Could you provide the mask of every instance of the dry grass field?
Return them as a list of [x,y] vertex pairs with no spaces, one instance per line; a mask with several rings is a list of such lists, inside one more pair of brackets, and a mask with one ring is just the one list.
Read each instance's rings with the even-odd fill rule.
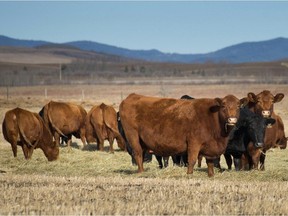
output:
[[[131,159],[128,153],[120,151],[114,143],[115,154],[108,154],[108,144],[105,152],[95,151],[97,145],[93,144],[82,150],[81,141],[73,137],[73,147],[71,151],[61,146],[59,160],[49,163],[40,149],[35,150],[31,160],[27,161],[23,157],[22,149],[18,148],[18,158],[13,157],[10,144],[5,141],[0,130],[0,215],[129,215],[221,215],[288,215],[288,207],[287,203],[288,193],[288,150],[273,149],[266,154],[266,171],[244,171],[238,172],[225,170],[223,173],[215,169],[215,177],[208,178],[205,163],[202,168],[195,168],[193,175],[186,175],[186,168],[173,166],[171,160],[168,168],[162,170],[158,169],[156,160],[144,165],[145,171],[142,175],[136,173],[137,168],[131,164]],[[1,123],[6,111],[17,106],[37,113],[48,101],[52,100],[81,103],[87,111],[93,106],[102,102],[113,105],[117,111],[120,103],[128,94],[134,92],[145,95],[180,98],[184,93],[196,97],[222,97],[228,94],[233,94],[240,98],[245,97],[248,92],[258,93],[265,89],[269,90],[274,94],[281,92],[287,96],[282,101],[274,106],[275,112],[281,116],[285,125],[285,132],[287,137],[288,113],[288,85],[260,85],[256,84],[222,85],[166,85],[100,85],[66,86],[45,86],[0,88],[0,115]],[[224,159],[220,163],[226,168]]]

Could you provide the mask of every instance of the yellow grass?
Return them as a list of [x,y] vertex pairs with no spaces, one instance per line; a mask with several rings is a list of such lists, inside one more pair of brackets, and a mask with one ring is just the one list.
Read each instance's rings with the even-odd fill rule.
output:
[[[287,201],[288,195],[288,166],[287,150],[274,149],[267,153],[266,171],[247,171],[235,172],[235,170],[220,172],[215,168],[215,177],[208,179],[206,166],[204,161],[202,168],[195,168],[193,175],[186,175],[186,168],[173,166],[170,159],[168,169],[159,170],[155,159],[150,163],[144,165],[145,172],[141,174],[136,173],[137,168],[131,164],[131,159],[128,153],[120,151],[114,143],[115,154],[108,153],[108,143],[105,141],[106,152],[95,151],[95,143],[83,150],[80,140],[74,138],[72,150],[68,151],[66,147],[61,148],[59,160],[49,163],[40,149],[35,150],[31,160],[25,161],[21,148],[18,148],[18,157],[14,159],[10,145],[5,141],[1,131],[0,136],[0,215],[16,214],[25,215],[76,215],[130,214],[151,215],[175,214],[182,215],[248,215],[288,215],[288,209]],[[77,86],[18,88],[10,89],[10,98],[6,101],[5,88],[0,89],[0,118],[2,119],[6,111],[17,106],[33,111],[38,112],[45,103],[51,99],[74,102],[83,104],[87,111],[94,105],[104,101],[117,109],[121,100],[121,96],[126,97],[129,93],[134,92],[150,95],[161,96],[164,92],[167,97],[179,97],[185,93],[195,97],[211,97],[222,96],[231,93],[239,97],[243,97],[250,91],[257,93],[267,88],[274,93],[283,92],[287,97],[288,87],[284,86],[261,85],[253,86],[238,85],[218,86],[101,86]],[[282,118],[286,127],[288,118],[287,101],[285,97],[279,104],[275,104],[275,110]],[[43,89],[48,88],[49,95],[45,98]],[[85,92],[85,99],[81,98],[82,88]],[[222,157],[221,164],[226,169],[225,161]],[[285,130],[287,136],[287,126]]]

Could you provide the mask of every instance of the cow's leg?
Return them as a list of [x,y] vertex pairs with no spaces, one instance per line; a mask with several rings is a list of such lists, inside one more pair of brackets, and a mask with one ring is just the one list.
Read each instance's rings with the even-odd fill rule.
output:
[[33,147],[28,147],[28,158],[31,159],[34,149]]
[[80,138],[82,142],[84,148],[86,146],[86,142],[85,131],[85,127],[81,127],[83,128],[80,128]]
[[148,163],[152,161],[152,154],[147,151],[143,151],[143,162],[144,162]]
[[173,165],[181,166],[181,156],[179,155],[174,155],[173,157],[172,155]]
[[182,154],[181,157],[181,162],[183,165],[183,166],[187,167],[188,163],[188,156],[186,152]]
[[24,156],[26,160],[30,159],[29,154],[29,150],[27,145],[25,144],[22,145],[22,151],[23,149]]
[[[214,167],[219,168],[217,169],[221,170],[220,161],[220,157],[217,158],[213,160]],[[207,164],[207,160],[206,158],[206,162]]]
[[114,138],[114,134],[110,132],[108,132],[108,139],[110,147],[109,149],[110,153],[114,153],[113,144]]
[[163,157],[164,165],[164,167],[168,167],[169,160],[169,156],[167,157]]
[[72,134],[66,136],[68,137],[67,140],[68,151],[71,151],[72,135]]
[[17,157],[17,142],[12,142],[11,145],[13,153],[13,156],[16,157]]
[[119,135],[117,134],[116,138],[117,144],[120,149],[124,151],[127,151],[126,144],[125,146],[125,141],[119,133]]
[[58,132],[54,132],[54,136],[55,142],[57,146],[60,146],[60,134]]
[[162,169],[163,168],[162,157],[163,156],[155,155],[156,158],[158,162],[159,168]]
[[242,154],[241,161],[241,168],[239,169],[244,170],[245,170],[249,169],[248,165],[249,165],[248,161],[248,157],[247,153],[243,153],[245,154]]
[[260,158],[260,170],[263,171],[265,170],[265,163],[264,165],[265,161],[266,155],[265,153],[267,152],[262,153],[261,151]]
[[198,168],[201,168],[202,161],[203,157],[200,153],[198,156]]
[[253,169],[258,170],[259,161],[260,159],[260,155],[262,155],[262,153],[258,150],[259,151],[255,151],[251,158],[253,166]]
[[209,177],[213,177],[214,175],[214,160],[212,159],[207,159],[206,157],[206,161],[208,169],[208,175]]
[[234,161],[235,170],[238,171],[241,169],[241,158],[235,158],[233,159]]
[[144,171],[143,164],[143,150],[140,144],[139,139],[138,133],[135,131],[128,131],[130,132],[126,134],[128,141],[130,144],[133,150],[133,155],[135,159],[136,163],[138,167],[138,173],[140,173]]
[[100,138],[98,138],[97,141],[97,147],[98,145],[97,149],[100,151],[104,151],[104,139]]
[[197,143],[196,143],[192,141],[191,140],[189,144],[188,142],[187,154],[188,152],[188,163],[187,174],[191,174],[193,173],[193,169],[196,163],[199,153],[200,149],[200,144],[198,147]]
[[231,170],[232,166],[232,158],[230,154],[226,154],[225,152],[224,157],[229,170]]

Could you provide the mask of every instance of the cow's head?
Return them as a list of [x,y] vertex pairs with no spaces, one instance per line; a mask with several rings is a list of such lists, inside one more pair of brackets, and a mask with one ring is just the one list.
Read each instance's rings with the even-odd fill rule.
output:
[[218,111],[219,113],[219,119],[222,125],[223,123],[225,130],[226,133],[230,131],[237,122],[237,121],[239,117],[240,107],[241,103],[239,99],[236,97],[232,95],[228,95],[221,99],[219,98],[215,98],[216,104],[216,106],[212,107],[212,111]]
[[253,143],[254,145],[254,147],[259,148],[263,147],[266,128],[268,125],[272,125],[276,122],[275,119],[271,118],[264,118],[263,116],[259,115],[255,115],[246,119],[245,124],[245,125],[247,129],[248,136]]
[[56,143],[54,140],[53,143],[54,144],[48,145],[47,146],[44,151],[44,148],[43,151],[48,160],[49,161],[53,161],[58,159],[59,155],[59,147]]
[[254,112],[257,114],[261,115],[266,118],[270,118],[273,112],[274,107],[273,104],[279,102],[284,98],[284,94],[283,93],[279,93],[274,96],[270,91],[266,90],[265,90],[260,93],[256,95],[254,93],[250,92],[247,97],[250,103],[252,103],[254,108]]

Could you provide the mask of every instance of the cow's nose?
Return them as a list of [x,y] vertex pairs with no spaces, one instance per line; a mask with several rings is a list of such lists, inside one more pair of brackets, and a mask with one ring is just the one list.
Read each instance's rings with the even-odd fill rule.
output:
[[269,110],[263,110],[262,112],[262,116],[265,118],[269,117],[271,113]]
[[262,148],[264,144],[265,143],[255,143],[255,147],[258,148]]
[[237,122],[237,118],[233,117],[229,117],[231,118],[228,118],[228,124],[236,124]]

